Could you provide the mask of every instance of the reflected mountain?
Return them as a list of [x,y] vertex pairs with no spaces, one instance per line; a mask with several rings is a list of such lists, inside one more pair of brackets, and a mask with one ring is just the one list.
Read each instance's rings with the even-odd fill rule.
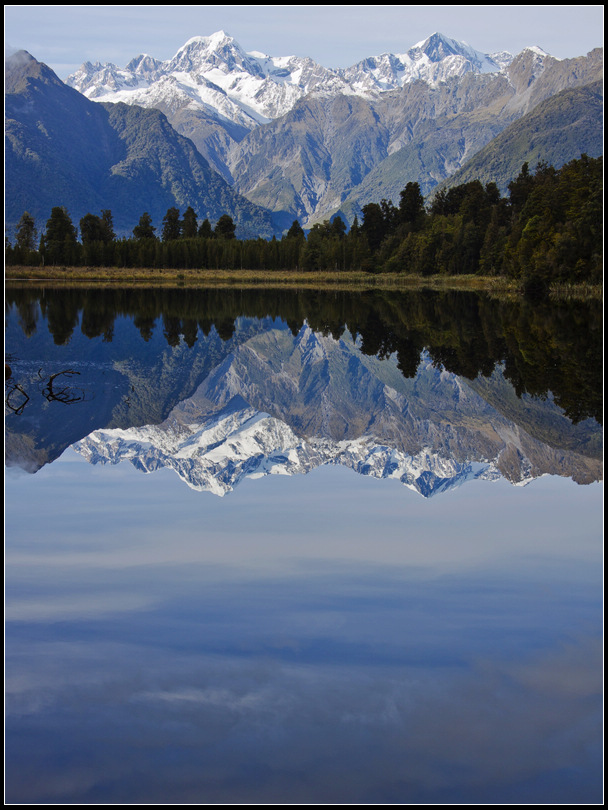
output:
[[[601,459],[587,456],[584,440],[577,450],[556,447],[532,435],[533,425],[549,434],[561,427],[564,444],[573,444],[573,426],[550,399],[534,403],[529,397],[517,399],[499,369],[477,390],[464,379],[435,366],[427,355],[422,357],[415,378],[404,378],[394,357],[380,359],[363,354],[356,340],[346,333],[339,339],[317,333],[305,324],[295,337],[287,326],[275,326],[239,345],[204,379],[193,395],[177,405],[161,424],[127,429],[96,430],[73,447],[91,463],[117,463],[126,459],[145,473],[166,467],[174,470],[191,488],[223,495],[245,479],[271,474],[303,474],[323,464],[340,464],[367,476],[394,479],[428,497],[474,478],[504,478],[521,485],[543,474],[564,475],[584,484],[601,478]],[[485,389],[495,397],[520,402],[520,424],[507,417],[483,396]]]
[[6,373],[5,390],[6,462],[33,473],[74,445],[90,460],[116,462],[126,457],[143,470],[171,467],[192,487],[224,494],[246,476],[303,473],[321,464],[342,464],[364,474],[397,479],[427,496],[471,478],[504,476],[517,485],[547,472],[587,483],[601,478],[602,441],[601,302],[568,302],[534,305],[469,293],[319,291],[158,288],[42,288],[9,286],[6,292]]
[[32,473],[58,458],[66,448],[98,428],[128,427],[162,422],[176,404],[190,395],[215,366],[240,342],[271,325],[273,320],[242,319],[225,329],[220,320],[216,325],[206,324],[206,333],[195,326],[196,339],[190,347],[184,338],[168,343],[167,334],[172,327],[169,317],[140,321],[127,316],[113,317],[111,332],[89,336],[85,331],[86,320],[77,330],[78,316],[68,340],[58,343],[54,334],[46,329],[37,329],[25,338],[11,311],[7,324],[7,354],[5,389],[5,461],[8,466],[18,466]]

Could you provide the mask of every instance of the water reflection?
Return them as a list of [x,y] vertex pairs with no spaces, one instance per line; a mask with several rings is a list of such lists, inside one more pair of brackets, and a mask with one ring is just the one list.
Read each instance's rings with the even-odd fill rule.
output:
[[[135,311],[123,291],[123,307],[84,315],[83,293],[53,307],[73,314],[48,329],[50,302],[42,297],[29,307],[8,300],[7,333],[11,378],[30,397],[20,412],[7,415],[6,612],[6,799],[32,803],[591,803],[602,798],[602,551],[601,431],[594,418],[593,372],[580,369],[578,396],[568,383],[532,392],[530,352],[498,352],[482,371],[472,359],[468,376],[447,368],[436,347],[452,343],[436,298],[434,320],[413,317],[431,305],[406,297],[401,310],[389,300],[335,298],[338,314],[317,323],[301,296],[242,297],[240,313],[232,290],[216,316],[204,314],[205,298],[191,303],[188,339],[179,309]],[[479,318],[457,328],[482,357],[492,342],[504,348],[516,339]],[[49,379],[66,369],[80,373],[53,377],[52,392],[72,385],[84,393],[79,401],[48,400]],[[504,312],[492,302],[448,300],[458,310]],[[566,337],[561,333],[544,352],[566,367]],[[88,464],[95,454],[110,461],[129,457],[137,464]],[[594,323],[581,317],[578,329],[589,343]],[[227,499],[194,490],[200,488],[232,492]],[[596,350],[571,346],[574,358]],[[308,475],[258,475],[296,470]]]
[[408,378],[415,374],[422,351],[427,351],[435,363],[467,379],[491,374],[497,362],[504,364],[506,378],[513,384],[517,394],[543,395],[552,390],[557,402],[574,422],[592,416],[600,421],[602,412],[602,301],[534,303],[496,299],[472,293],[409,292],[347,293],[277,290],[104,289],[9,287],[6,294],[7,311],[20,323],[22,332],[31,339],[40,328],[49,330],[56,346],[67,346],[78,334],[111,343],[118,319],[130,317],[144,342],[162,335],[169,346],[175,347],[182,343],[191,348],[214,330],[225,343],[235,337],[235,320],[244,316],[261,320],[278,318],[286,322],[295,336],[306,322],[313,331],[339,339],[345,330],[360,339],[363,354],[381,357],[396,354],[400,370]]
[[[598,348],[598,309],[592,304],[553,308],[543,313],[523,303],[505,305],[473,294],[333,295],[230,291],[97,291],[13,291],[8,306],[7,344],[13,349],[6,398],[9,413],[7,462],[35,471],[73,443],[93,462],[129,459],[146,471],[169,465],[193,486],[223,493],[246,474],[305,472],[320,464],[339,463],[377,477],[396,477],[427,495],[470,477],[504,475],[517,484],[546,473],[566,475],[586,484],[601,477],[601,429],[594,417],[601,411],[601,363],[591,363]],[[79,405],[68,418],[61,407],[48,408],[48,402]],[[535,331],[539,346],[529,349],[530,331]]]
[[172,469],[192,488],[225,494],[246,477],[302,474],[324,464],[339,464],[380,479],[393,478],[427,497],[478,477],[493,479],[503,475],[514,483],[524,483],[545,473],[568,475],[585,484],[601,477],[601,460],[586,457],[584,444],[579,452],[563,450],[533,436],[554,429],[561,418],[566,435],[573,429],[550,400],[532,404],[528,397],[518,414],[520,425],[493,407],[481,396],[487,389],[495,400],[517,399],[499,369],[479,387],[481,394],[461,378],[439,369],[424,355],[414,378],[404,380],[394,360],[366,357],[346,332],[340,340],[316,334],[306,326],[294,337],[287,327],[275,325],[239,346],[202,382],[193,395],[175,407],[160,426],[95,431],[73,447],[92,463],[128,460],[146,473],[166,466]]
[[241,485],[228,501],[192,491],[166,470],[145,477],[129,465],[98,468],[69,453],[38,473],[8,481],[7,562],[7,796],[25,802],[86,802],[249,803],[253,801],[321,802],[596,801],[601,797],[601,495],[596,484],[581,488],[564,479],[544,478],[525,488],[482,480],[430,502],[399,486],[329,466],[300,477],[275,476]]

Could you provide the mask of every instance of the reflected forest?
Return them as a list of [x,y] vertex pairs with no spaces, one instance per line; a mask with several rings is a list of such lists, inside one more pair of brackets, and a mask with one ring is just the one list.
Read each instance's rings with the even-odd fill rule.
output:
[[169,346],[194,346],[200,330],[206,337],[213,329],[224,342],[233,338],[236,318],[279,318],[286,322],[295,336],[306,322],[312,330],[339,339],[346,330],[359,342],[362,353],[382,359],[395,353],[398,367],[405,378],[415,377],[423,351],[428,353],[435,366],[471,380],[488,378],[498,365],[519,396],[551,397],[574,424],[591,417],[602,422],[602,305],[600,301],[533,302],[521,297],[510,301],[472,292],[440,292],[428,290],[405,292],[361,292],[357,293],[317,291],[212,289],[193,293],[187,288],[16,288],[8,287],[5,300],[7,312],[14,308],[24,335],[31,338],[45,321],[56,345],[66,345],[76,329],[87,337],[112,341],[117,317],[130,318],[144,342],[160,331]]

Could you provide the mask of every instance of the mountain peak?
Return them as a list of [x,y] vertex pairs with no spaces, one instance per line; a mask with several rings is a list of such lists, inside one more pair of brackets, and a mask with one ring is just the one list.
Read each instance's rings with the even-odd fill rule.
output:
[[5,59],[5,93],[15,93],[23,90],[28,79],[41,79],[47,83],[61,85],[62,83],[51,68],[35,59],[30,53],[24,50],[20,50],[14,52]]
[[30,53],[25,50],[17,50],[5,58],[5,70],[8,78],[9,74],[13,74],[18,73],[22,75],[38,75],[43,67],[50,71],[47,66],[35,59]]
[[[162,63],[158,60],[147,54],[141,54],[129,62],[126,67],[126,71],[131,71],[135,73],[140,73],[158,70]],[[101,65],[97,65],[98,69],[100,69]]]
[[165,68],[170,71],[193,73],[198,75],[210,71],[219,71],[225,74],[233,72],[242,72],[256,75],[261,72],[255,60],[250,59],[233,37],[221,30],[207,37],[197,36],[192,38],[181,47],[170,62],[165,63]]
[[191,38],[182,46],[178,50],[172,60],[169,61],[171,65],[186,57],[192,58],[196,54],[208,59],[215,54],[231,51],[242,53],[242,49],[233,37],[224,31],[220,30],[208,36],[197,35]]
[[409,51],[419,50],[428,56],[432,61],[439,61],[447,56],[461,54],[464,48],[470,50],[469,46],[464,43],[460,43],[446,36],[439,32],[435,32],[429,37],[413,46]]
[[476,50],[466,43],[455,40],[439,32],[435,32],[429,37],[413,46],[407,53],[407,57],[414,62],[425,60],[438,66],[446,60],[450,63],[461,63],[461,69],[484,73],[500,71],[501,65],[493,60],[492,57]]
[[206,49],[213,50],[219,46],[228,42],[233,44],[235,39],[223,30],[220,30],[208,36],[197,35],[191,38],[179,49],[177,53],[187,50],[190,50],[197,46],[201,46]]
[[23,65],[32,62],[38,62],[30,53],[25,50],[16,50],[6,56],[5,61],[6,64],[15,64],[19,63]]
[[549,56],[549,54],[543,49],[538,46],[532,45],[534,46],[527,46],[522,50],[527,51],[532,51],[542,56]]

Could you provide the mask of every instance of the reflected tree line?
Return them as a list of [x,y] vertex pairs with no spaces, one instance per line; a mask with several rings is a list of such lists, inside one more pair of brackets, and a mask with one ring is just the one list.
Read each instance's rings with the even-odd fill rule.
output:
[[362,353],[382,359],[394,355],[404,377],[415,376],[423,352],[428,353],[435,365],[471,380],[490,376],[498,364],[518,395],[551,396],[574,423],[590,417],[602,422],[602,302],[595,301],[533,303],[525,299],[501,300],[477,293],[425,291],[351,293],[320,291],[153,288],[111,289],[72,288],[68,289],[8,288],[4,305],[17,309],[22,330],[29,338],[44,322],[57,345],[67,344],[76,329],[89,338],[112,341],[117,317],[129,317],[145,342],[161,331],[168,345],[194,346],[200,333],[207,335],[214,329],[225,342],[233,336],[237,317],[282,318],[295,336],[306,322],[313,330],[339,339],[347,332],[359,341]]

